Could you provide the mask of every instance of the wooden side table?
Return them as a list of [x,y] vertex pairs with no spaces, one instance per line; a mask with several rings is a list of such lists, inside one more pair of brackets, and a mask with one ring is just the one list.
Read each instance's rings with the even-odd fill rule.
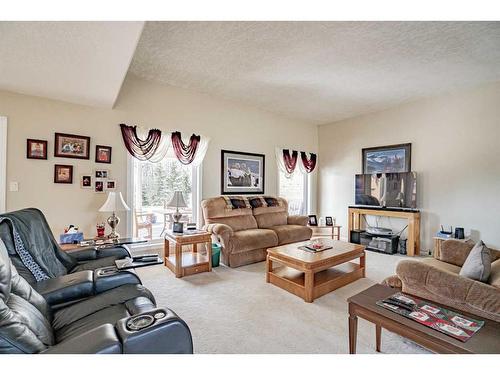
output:
[[[210,233],[206,232],[191,234],[177,234],[170,231],[166,231],[164,245],[165,258],[164,259],[164,265],[172,271],[177,278],[203,272],[211,272],[212,268],[212,242]],[[205,243],[208,251],[205,255],[198,252],[197,245]],[[189,245],[193,246],[190,252],[183,252],[182,247]],[[170,242],[175,246],[175,253],[170,255]]]
[[312,237],[323,237],[330,238],[336,240],[340,240],[340,232],[341,226],[339,225],[334,225],[332,226],[309,226],[313,231]]

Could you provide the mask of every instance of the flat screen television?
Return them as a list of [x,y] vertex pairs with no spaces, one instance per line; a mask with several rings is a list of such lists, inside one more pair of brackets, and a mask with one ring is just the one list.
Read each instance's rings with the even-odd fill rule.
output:
[[374,206],[393,208],[416,208],[417,181],[415,172],[407,172],[403,173],[360,174],[355,176],[355,205]]

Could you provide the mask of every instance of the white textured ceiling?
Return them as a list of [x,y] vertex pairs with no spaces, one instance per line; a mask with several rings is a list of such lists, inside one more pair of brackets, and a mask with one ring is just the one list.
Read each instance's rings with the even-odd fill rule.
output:
[[113,106],[127,72],[144,24],[144,22],[0,22],[0,89],[82,104],[109,107]]
[[131,66],[130,71],[139,77],[237,100],[294,118],[302,119],[314,124],[322,124],[390,107],[406,101],[493,81],[500,81],[500,22],[147,22]]

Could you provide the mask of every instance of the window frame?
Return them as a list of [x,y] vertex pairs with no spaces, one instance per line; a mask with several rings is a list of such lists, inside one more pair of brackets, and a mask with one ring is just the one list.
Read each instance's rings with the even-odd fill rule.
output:
[[[130,209],[127,213],[127,219],[126,228],[128,237],[133,237],[134,231],[133,232],[134,220],[133,216],[135,205],[134,196],[136,183],[138,162],[140,162],[127,152],[127,202],[129,203]],[[191,193],[193,222],[197,223],[198,228],[201,224],[201,218],[200,211],[202,192],[201,184],[202,182],[202,164],[197,166],[192,166],[191,184],[192,182]],[[148,241],[149,245],[154,244],[158,244],[164,240],[161,238],[155,238]]]
[[[302,173],[298,171],[293,172],[302,174],[304,189],[303,187],[302,197],[304,204],[302,211],[299,215],[307,215],[309,212],[311,200],[311,194],[310,196],[311,186],[311,181],[309,173]],[[277,183],[278,187],[278,196],[282,197],[288,200],[288,198],[282,195],[281,178],[282,174],[284,179],[286,178],[284,172],[278,169]]]

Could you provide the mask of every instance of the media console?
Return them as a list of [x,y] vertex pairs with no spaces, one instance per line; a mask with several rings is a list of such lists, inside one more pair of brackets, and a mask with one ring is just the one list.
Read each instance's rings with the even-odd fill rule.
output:
[[364,225],[361,215],[368,215],[399,218],[408,220],[407,253],[408,256],[420,255],[420,211],[409,209],[387,208],[359,206],[349,206],[348,223],[348,234],[353,230],[360,230],[364,229]]

